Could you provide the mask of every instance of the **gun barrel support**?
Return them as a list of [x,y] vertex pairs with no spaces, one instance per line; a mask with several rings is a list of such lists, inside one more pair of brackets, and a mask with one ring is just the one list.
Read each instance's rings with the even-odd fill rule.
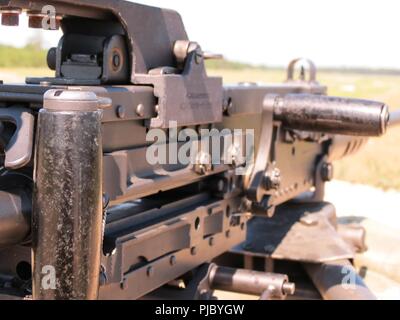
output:
[[344,260],[340,261],[336,261],[320,264],[304,264],[305,269],[314,284],[322,296],[326,300],[376,300],[376,298],[370,290],[368,289],[363,280],[348,260]]
[[102,112],[98,110],[99,102],[95,94],[90,92],[51,90],[45,94],[44,108],[39,113],[35,170],[35,185],[33,213],[33,299],[97,299],[98,295],[102,236],[103,231],[102,192],[101,179],[102,167],[101,120]]
[[284,126],[290,129],[356,136],[379,136],[385,133],[389,119],[389,110],[386,104],[377,102],[355,99],[332,97],[320,95],[302,94],[289,94],[284,96],[276,95],[268,95],[263,103],[274,109],[274,119],[282,122]]

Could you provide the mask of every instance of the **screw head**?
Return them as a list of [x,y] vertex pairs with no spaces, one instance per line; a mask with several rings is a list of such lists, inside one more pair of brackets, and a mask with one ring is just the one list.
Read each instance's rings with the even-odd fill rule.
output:
[[281,173],[279,169],[278,168],[274,168],[272,171],[268,172],[267,173],[265,176],[265,180],[264,182],[266,191],[267,190],[278,190],[281,184]]
[[289,295],[294,295],[296,286],[295,285],[294,283],[289,282],[285,282],[282,287],[282,290],[284,294]]
[[240,166],[244,164],[245,164],[246,160],[244,156],[242,154],[242,150],[241,146],[237,143],[235,143],[231,145],[228,151],[228,160],[230,161],[228,164],[234,167]]
[[112,54],[112,62],[111,60],[113,71],[118,72],[122,66],[122,57],[120,51],[118,49],[114,49],[114,52]]
[[204,175],[213,170],[211,155],[205,152],[201,152],[197,154],[195,162],[193,169],[196,173],[200,175]]
[[118,106],[116,110],[116,115],[117,113],[118,118],[122,119],[125,118],[126,115],[126,111],[124,106]]
[[144,115],[144,106],[143,104],[139,104],[136,109],[136,113],[139,117],[143,117]]

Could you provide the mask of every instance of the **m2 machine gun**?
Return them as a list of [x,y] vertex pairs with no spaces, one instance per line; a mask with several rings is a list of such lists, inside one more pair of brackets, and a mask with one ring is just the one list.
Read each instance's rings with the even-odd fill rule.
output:
[[[315,66],[308,60],[309,77],[294,78],[297,61],[290,63],[287,81],[281,84],[263,85],[248,83],[224,87],[221,78],[207,76],[204,60],[214,56],[203,51],[198,43],[189,41],[180,16],[176,12],[117,0],[34,1],[16,0],[0,0],[3,24],[17,25],[20,12],[27,11],[32,27],[39,27],[44,4],[55,9],[53,17],[64,33],[57,47],[49,50],[48,66],[55,71],[55,78],[27,78],[24,85],[0,84],[1,156],[0,197],[0,294],[4,298],[61,299],[135,299],[142,298],[209,299],[215,289],[257,295],[265,299],[280,299],[298,292],[294,297],[339,298],[373,298],[350,264],[356,250],[362,250],[362,233],[357,230],[341,232],[336,224],[334,206],[324,202],[324,184],[332,178],[332,162],[357,151],[369,137],[383,135],[388,121],[388,108],[384,103],[326,96],[327,88],[317,83]],[[355,276],[355,287],[344,291],[340,285],[343,268]],[[214,150],[206,142],[215,138],[222,143]],[[182,161],[181,155],[188,155],[189,161]]]

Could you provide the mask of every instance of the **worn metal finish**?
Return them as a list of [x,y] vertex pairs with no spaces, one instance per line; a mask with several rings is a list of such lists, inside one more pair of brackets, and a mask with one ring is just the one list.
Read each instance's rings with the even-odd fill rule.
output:
[[8,191],[0,191],[1,212],[0,213],[0,248],[8,247],[20,244],[29,239],[31,228],[31,195],[29,191],[17,189],[16,191],[6,192]]
[[[268,195],[266,198],[263,192],[264,188],[265,174],[268,169],[268,165],[271,159],[269,157],[271,149],[273,137],[273,107],[266,105],[268,104],[263,103],[262,113],[261,111],[262,124],[258,149],[258,155],[255,161],[254,166],[252,169],[252,173],[250,177],[248,186],[246,186],[249,199],[257,203],[261,203],[264,201],[268,201]],[[265,212],[269,207],[268,203],[265,205]]]
[[376,300],[376,298],[369,289],[368,289],[363,280],[348,260],[340,260],[322,264],[305,264],[304,266],[308,274],[322,296],[326,300]]
[[[182,40],[187,40],[187,35],[184,28],[181,17],[174,11],[147,6],[126,1],[112,0],[77,0],[72,3],[68,0],[48,1],[4,0],[0,0],[0,7],[16,7],[28,10],[37,10],[41,11],[44,4],[49,5],[53,5],[56,9],[57,14],[62,15],[66,15],[74,17],[93,18],[100,20],[118,21],[124,27],[128,39],[130,55],[130,62],[132,66],[132,73],[131,77],[134,81],[137,75],[147,76],[148,71],[157,67],[164,66],[171,66],[174,62],[174,56],[171,50],[175,41]],[[62,25],[66,22],[64,19]],[[152,37],[148,36],[151,33]]]
[[340,135],[336,135],[331,138],[331,142],[329,148],[326,160],[331,162],[339,160],[343,158],[354,154],[358,152],[361,148],[365,146],[368,140],[368,139],[361,137],[352,137]]
[[236,243],[244,240],[246,231],[243,217],[236,218],[230,213],[237,211],[240,204],[238,199],[219,201],[213,200],[205,193],[170,201],[168,199],[155,201],[160,209],[153,209],[152,202],[140,204],[131,203],[116,207],[108,212],[107,223],[105,234],[103,265],[106,271],[107,282],[100,289],[100,299],[136,299],[185,274],[205,262],[211,260],[225,252]]
[[211,288],[217,290],[230,291],[240,293],[260,296],[263,300],[278,299],[285,299],[287,295],[293,295],[295,291],[295,285],[289,281],[287,275],[259,272],[248,270],[214,266],[210,274],[210,278]]
[[[219,57],[203,51],[200,45],[188,39],[181,18],[176,12],[117,0],[28,0],[0,0],[5,23],[15,24],[21,9],[29,12],[31,26],[37,28],[43,5],[54,5],[57,12],[56,19],[65,34],[57,47],[49,50],[48,63],[56,76],[47,78],[26,78],[26,85],[0,85],[0,152],[0,198],[3,244],[12,246],[0,250],[0,291],[22,297],[32,295],[36,298],[89,299],[133,299],[165,289],[183,281],[188,287],[189,296],[202,299],[210,298],[207,282],[210,274],[209,262],[245,240],[247,219],[252,215],[262,215],[251,220],[247,237],[255,243],[236,248],[236,256],[243,255],[246,269],[272,272],[277,261],[325,262],[340,258],[350,259],[354,252],[337,233],[333,207],[323,203],[324,184],[332,178],[334,161],[358,151],[367,141],[365,137],[379,135],[385,131],[387,119],[384,103],[327,97],[327,88],[317,82],[315,65],[310,60],[296,59],[288,66],[288,80],[281,84],[261,85],[249,82],[223,88],[221,78],[207,76],[204,59]],[[229,130],[223,137],[232,137],[232,130],[250,130],[254,135],[254,146],[250,149],[255,161],[246,159],[234,142],[223,155],[222,146],[215,156],[210,150],[202,150],[193,155],[194,163],[150,164],[145,157],[154,141],[147,141],[148,130],[155,128],[166,134],[157,144],[168,149],[179,143],[168,135],[176,127],[178,133],[187,128],[199,133],[203,129]],[[29,197],[30,189],[18,180],[14,184],[3,178],[11,173],[35,180],[33,226],[29,225],[30,201],[22,201],[22,195]],[[55,266],[57,290],[42,290],[42,266]],[[30,246],[34,247],[33,275],[30,271]],[[10,201],[19,201],[23,204],[7,211]],[[245,175],[237,175],[235,170],[246,165]],[[33,138],[35,124],[37,133],[35,146]],[[276,208],[276,217],[270,221],[266,217],[274,214]],[[210,163],[211,155],[221,161]],[[272,293],[267,291],[262,298],[269,298]],[[294,77],[300,65],[300,78]],[[28,235],[33,229],[33,243]],[[34,144],[36,157],[31,157]],[[227,266],[234,267],[231,259]]]
[[325,203],[290,203],[277,208],[275,216],[270,220],[264,217],[255,217],[248,222],[248,231],[246,241],[242,244],[233,248],[231,252],[243,254],[247,256],[272,257],[274,259],[307,262],[323,262],[341,259],[350,259],[354,257],[354,253],[344,240],[340,237],[332,223],[332,216],[335,216],[335,209],[331,204]]
[[[98,295],[103,214],[102,209],[101,176],[101,111],[98,111],[98,103],[90,93],[85,95],[79,92],[55,92],[45,102],[45,108],[39,113],[35,170],[35,190],[33,212],[33,299],[96,299]],[[43,269],[49,266],[55,273],[55,286],[48,288],[43,285]]]
[[[222,118],[222,79],[217,77],[208,77],[204,65],[204,55],[199,46],[181,57],[176,57],[172,48],[180,41],[188,41],[181,18],[176,12],[123,1],[91,1],[75,1],[73,5],[68,1],[48,1],[46,5],[53,5],[59,15],[78,16],[65,18],[61,21],[64,35],[57,48],[56,67],[56,78],[26,79],[30,83],[40,83],[44,81],[53,84],[66,85],[70,84],[83,85],[117,84],[130,82],[134,84],[150,85],[154,86],[154,95],[158,98],[159,114],[149,122],[152,127],[169,128],[172,120],[182,126],[220,122]],[[43,1],[18,1],[18,6],[23,9],[38,10]],[[15,1],[1,1],[0,5],[11,6]]]
[[364,100],[350,99],[313,95],[295,95],[291,94],[283,96],[275,95],[267,98],[265,104],[273,108],[275,119],[282,121],[284,127],[292,129],[358,136],[379,136],[385,133],[389,117],[389,107],[383,104]]

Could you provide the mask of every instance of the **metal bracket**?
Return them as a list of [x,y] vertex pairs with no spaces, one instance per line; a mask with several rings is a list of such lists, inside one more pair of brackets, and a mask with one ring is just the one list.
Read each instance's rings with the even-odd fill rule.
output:
[[248,223],[247,241],[231,250],[230,252],[252,257],[270,257],[277,260],[282,260],[317,263],[322,263],[339,259],[350,259],[354,258],[354,252],[351,246],[347,244],[336,230],[336,214],[335,207],[331,204],[322,202],[318,203],[294,203],[288,203],[277,208],[275,216],[271,219],[264,217],[254,217]]
[[249,181],[247,189],[247,197],[253,204],[253,208],[254,210],[254,205],[261,206],[261,210],[265,212],[269,209],[268,201],[270,196],[265,194],[264,182],[265,180],[265,174],[268,168],[270,159],[270,154],[272,145],[273,129],[273,108],[273,104],[267,103],[264,102],[262,110],[262,125],[260,137],[260,141],[256,158]]
[[0,122],[12,122],[16,127],[15,133],[13,135],[5,148],[5,168],[14,170],[23,167],[29,163],[32,157],[34,127],[35,119],[29,109],[18,107],[12,107],[8,108],[0,108]]
[[222,78],[218,78],[208,77],[205,70],[204,61],[199,51],[195,50],[188,54],[182,74],[168,74],[153,76],[147,79],[154,85],[154,94],[158,99],[158,116],[150,120],[150,127],[155,128],[169,128],[172,126],[186,126],[222,122],[223,110]]

